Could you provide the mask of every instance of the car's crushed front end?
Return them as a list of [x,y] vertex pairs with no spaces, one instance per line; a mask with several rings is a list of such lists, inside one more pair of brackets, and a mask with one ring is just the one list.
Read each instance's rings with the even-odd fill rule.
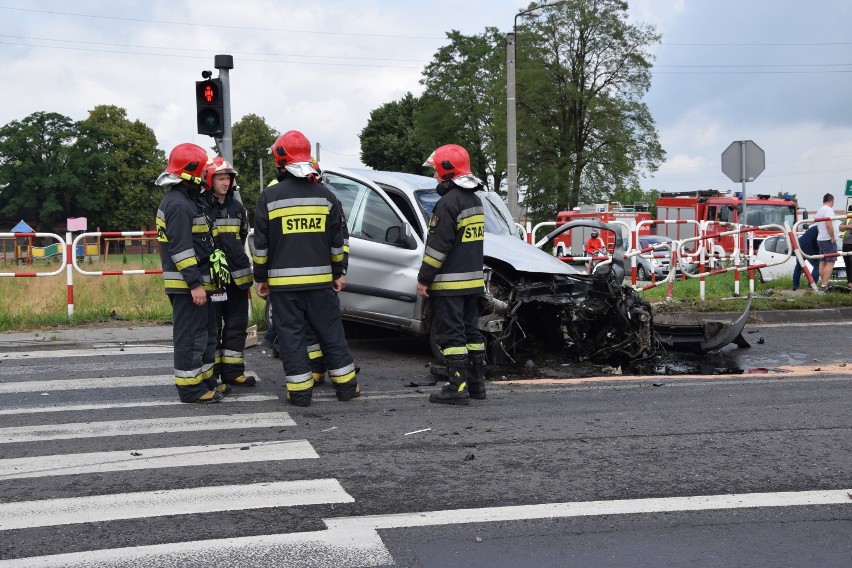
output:
[[495,238],[485,244],[486,291],[480,327],[492,337],[492,356],[496,363],[513,358],[516,350],[526,339],[533,338],[549,350],[566,349],[580,360],[635,360],[652,356],[655,351],[652,335],[653,316],[650,305],[631,288],[623,285],[623,243],[618,238],[614,255],[621,261],[604,265],[589,276],[543,252],[539,255],[531,254],[533,249],[514,237],[515,245]]

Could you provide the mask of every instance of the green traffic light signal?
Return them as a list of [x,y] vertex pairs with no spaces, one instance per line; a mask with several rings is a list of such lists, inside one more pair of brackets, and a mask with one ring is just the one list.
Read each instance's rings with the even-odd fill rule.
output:
[[215,137],[221,137],[224,133],[224,103],[222,93],[222,83],[220,79],[209,79],[196,82],[197,130],[199,134]]

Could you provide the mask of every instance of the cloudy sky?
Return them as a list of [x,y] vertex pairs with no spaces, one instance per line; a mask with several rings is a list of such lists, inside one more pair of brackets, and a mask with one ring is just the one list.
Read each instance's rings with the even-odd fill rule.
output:
[[[4,64],[0,110],[0,126],[38,111],[58,112],[77,120],[98,104],[115,104],[153,128],[164,151],[186,140],[208,147],[211,140],[195,133],[194,83],[203,69],[212,69],[214,54],[232,54],[232,113],[235,120],[248,113],[258,114],[277,130],[300,129],[321,146],[320,157],[325,166],[359,166],[359,134],[373,109],[410,91],[419,95],[421,73],[451,28],[472,35],[490,26],[510,32],[515,14],[530,5],[518,0],[319,0],[301,3],[266,0],[178,0],[116,1],[0,0],[0,59]],[[815,211],[825,191],[837,195],[836,209],[845,207],[844,186],[852,176],[852,119],[848,94],[852,89],[852,39],[848,39],[852,17],[852,1],[834,0],[630,0],[630,18],[655,25],[664,38],[657,48],[653,84],[646,100],[656,120],[668,161],[642,186],[667,191],[740,188],[721,173],[720,154],[735,140],[752,140],[766,152],[766,170],[747,187],[748,193],[790,192],[799,196],[800,204]]]

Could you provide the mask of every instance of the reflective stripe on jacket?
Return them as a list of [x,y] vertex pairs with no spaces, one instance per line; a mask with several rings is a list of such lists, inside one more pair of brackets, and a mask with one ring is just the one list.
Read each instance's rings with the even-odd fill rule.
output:
[[429,224],[425,253],[418,276],[418,282],[427,285],[432,295],[464,295],[482,293],[484,286],[483,271],[484,217],[483,206],[475,191],[482,188],[467,189],[451,184],[435,205]]
[[210,283],[209,258],[213,250],[213,238],[206,218],[199,204],[190,196],[184,183],[172,187],[164,196],[158,208],[156,222],[165,290],[167,294],[189,294],[191,289],[201,285],[208,291],[212,291],[216,288]]
[[214,198],[213,209],[216,215],[215,224],[217,232],[217,242],[226,255],[232,283],[241,289],[249,289],[253,283],[251,262],[245,251],[245,244],[248,234],[249,227],[245,208],[241,202],[234,198],[233,192],[229,191],[222,204]]
[[255,219],[254,246],[254,277],[257,282],[267,282],[272,290],[292,290],[330,287],[333,280],[344,274],[348,261],[345,224],[341,205],[333,193],[324,186],[304,178],[288,177],[282,181],[265,189],[258,200]]

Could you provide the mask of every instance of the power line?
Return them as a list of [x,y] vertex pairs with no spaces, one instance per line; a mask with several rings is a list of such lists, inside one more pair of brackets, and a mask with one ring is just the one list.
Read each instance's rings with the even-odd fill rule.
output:
[[730,42],[718,43],[709,42],[687,43],[679,43],[661,42],[660,46],[690,46],[713,47],[725,47],[729,46],[740,47],[762,47],[766,46],[777,47],[808,47],[833,46],[852,45],[852,42],[758,42]]
[[359,155],[347,154],[336,152],[327,148],[325,145],[319,144],[319,146],[322,152],[326,152],[340,156],[349,157],[360,157]]
[[[20,36],[0,34],[1,37],[31,41],[42,41],[89,45],[119,47],[139,49],[149,49],[194,52],[209,54],[212,50],[208,49],[199,49],[180,47],[167,47],[112,43],[102,42],[93,42],[77,40],[70,40],[51,38]],[[422,60],[410,59],[399,59],[368,57],[340,56],[333,56],[301,54],[250,52],[243,52],[221,49],[235,55],[250,55],[276,57],[296,57],[330,59],[345,59],[379,61],[404,62],[419,62]],[[30,45],[28,44],[13,44],[16,45]]]
[[772,74],[800,75],[803,74],[830,74],[837,73],[839,74],[852,73],[852,69],[846,70],[836,69],[834,70],[792,70],[786,71],[782,70],[774,71],[762,71],[758,70],[752,71],[656,71],[652,71],[655,75],[659,74],[672,75],[749,75]]
[[236,26],[217,24],[203,24],[191,21],[174,21],[98,15],[44,10],[29,9],[0,6],[0,10],[8,10],[24,12],[85,18],[113,20],[150,24],[152,23],[179,26],[183,28],[192,27],[214,28],[253,31],[264,31],[294,33],[314,35],[323,35],[403,39],[413,39],[446,40],[446,37],[421,36],[409,36],[385,34],[372,34],[348,32],[335,32],[299,29],[266,28],[260,27]]
[[[157,53],[146,53],[138,52],[87,48],[64,46],[41,45],[0,41],[0,45],[12,45],[36,48],[42,48],[75,51],[129,55],[177,58],[207,60],[210,56]],[[288,64],[338,66],[353,67],[387,68],[398,69],[421,69],[421,67],[415,66],[385,65],[374,65],[358,63],[339,63],[312,61],[295,61],[277,60],[249,59],[241,59],[241,62],[277,63]]]
[[717,65],[713,64],[709,65],[655,65],[652,67],[657,68],[758,68],[781,67],[835,67],[852,66],[852,63],[838,63],[826,64],[756,64],[752,65],[740,64],[731,64]]

